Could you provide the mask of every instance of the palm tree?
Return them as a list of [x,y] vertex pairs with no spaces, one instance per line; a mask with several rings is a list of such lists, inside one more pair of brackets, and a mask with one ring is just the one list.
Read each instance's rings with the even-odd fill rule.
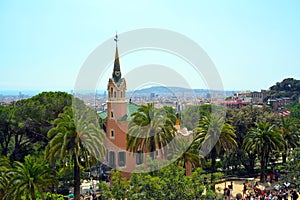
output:
[[269,156],[272,151],[279,151],[283,149],[284,147],[284,141],[282,136],[280,132],[275,126],[276,125],[272,125],[268,122],[257,122],[259,123],[255,123],[255,127],[251,128],[247,134],[246,135],[243,142],[243,146],[246,151],[256,152],[260,156],[261,162],[261,168],[260,181],[263,182],[265,181],[265,173],[268,162]]
[[298,146],[299,140],[299,130],[296,125],[295,121],[292,120],[292,118],[286,118],[282,117],[281,119],[280,130],[281,133],[284,141],[284,150],[282,154],[282,157],[283,163],[286,163],[286,159],[290,149],[292,148],[296,148]]
[[4,195],[3,199],[20,199],[24,196],[26,199],[35,200],[37,199],[37,194],[39,194],[43,200],[45,199],[44,192],[45,190],[49,189],[54,181],[53,171],[48,166],[45,160],[37,159],[30,156],[26,156],[23,163],[16,161],[13,163],[13,168],[9,169],[7,173],[9,177],[9,181],[8,188],[5,195]]
[[[177,165],[184,167],[186,170],[186,175],[189,175],[187,174],[188,170],[187,169],[190,163],[192,168],[196,168],[200,163],[199,154],[197,148],[195,148],[195,145],[191,144],[190,143],[188,139],[183,138],[179,138],[178,140],[177,138],[175,145],[175,156]],[[180,155],[176,155],[178,152],[179,154]]]
[[168,145],[175,136],[176,130],[174,124],[176,117],[164,109],[158,109],[154,108],[154,104],[150,103],[138,108],[137,112],[132,114],[132,119],[129,124],[129,130],[127,136],[127,150],[135,153],[139,151],[143,153],[155,152],[157,149],[162,150],[162,148]]
[[[211,149],[210,153],[212,162],[211,167],[212,172],[216,172],[216,161],[217,155],[219,155],[222,149],[229,150],[237,147],[236,136],[234,128],[228,123],[224,121],[223,116],[219,114],[214,113],[209,116],[203,116],[200,120],[197,126],[194,130],[196,135],[194,139],[193,143],[197,144],[198,148],[205,151],[209,151]],[[206,146],[208,146],[206,150]]]
[[54,127],[48,131],[48,137],[51,139],[47,147],[46,152],[46,158],[49,158],[50,163],[59,158],[62,162],[64,166],[66,165],[68,160],[73,161],[74,167],[74,197],[76,200],[80,198],[80,162],[82,161],[88,164],[92,160],[97,159],[101,161],[105,154],[104,139],[105,135],[103,131],[97,126],[99,126],[95,111],[87,107],[82,103],[82,102],[75,104],[74,108],[68,107],[66,108],[64,113],[60,114],[58,118],[54,122]]
[[0,199],[4,199],[4,196],[7,195],[7,191],[10,177],[8,174],[12,167],[10,161],[7,157],[3,156],[1,157],[0,158]]

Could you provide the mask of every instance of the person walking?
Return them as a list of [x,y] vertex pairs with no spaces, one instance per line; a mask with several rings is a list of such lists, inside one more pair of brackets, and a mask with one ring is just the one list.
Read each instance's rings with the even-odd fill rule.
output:
[[244,181],[243,186],[243,197],[246,195],[247,187],[246,183]]
[[270,184],[272,184],[274,177],[274,175],[272,171],[270,173]]

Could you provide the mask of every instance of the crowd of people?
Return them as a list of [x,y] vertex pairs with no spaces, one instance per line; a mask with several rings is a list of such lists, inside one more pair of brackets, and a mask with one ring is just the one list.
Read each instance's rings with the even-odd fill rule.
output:
[[290,184],[286,184],[286,183],[281,186],[278,185],[280,184],[274,185],[272,187],[272,178],[272,174],[270,183],[267,188],[262,185],[260,185],[256,182],[251,184],[247,181],[243,183],[242,192],[243,193],[239,193],[234,196],[232,192],[233,190],[233,185],[232,181],[231,183],[228,187],[224,189],[224,199],[226,200],[230,200],[234,199],[241,200],[295,200],[299,199],[299,195],[296,190],[290,187]]
[[271,190],[261,189],[257,182],[251,188],[250,184],[249,184],[245,182],[243,185],[243,194],[241,198],[241,199],[248,200],[289,200],[287,199],[293,200],[297,200],[299,196],[298,195],[297,191],[294,189],[290,189],[287,187],[275,189],[275,188]]
[[249,192],[241,199],[248,200],[286,200],[290,199],[292,200],[296,200],[298,199],[298,195],[296,191],[297,190],[293,190],[284,189],[277,191],[273,190],[275,191],[268,190],[268,191],[263,190],[262,189],[260,193],[254,192]]

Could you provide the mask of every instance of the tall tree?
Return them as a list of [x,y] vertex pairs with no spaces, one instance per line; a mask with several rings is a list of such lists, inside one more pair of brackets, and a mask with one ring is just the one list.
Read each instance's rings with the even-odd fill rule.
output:
[[[200,162],[198,149],[197,148],[193,143],[190,143],[188,139],[182,138],[180,138],[176,140],[175,146],[176,152],[177,152],[181,155],[175,155],[176,157],[176,163],[180,166],[184,167],[187,170],[187,168],[189,164],[190,163],[193,168],[195,168],[201,164]],[[187,173],[187,171],[185,172]]]
[[282,157],[283,163],[286,163],[286,159],[290,149],[292,148],[296,148],[298,146],[299,142],[299,127],[297,127],[297,124],[295,120],[292,120],[292,118],[286,118],[282,117],[280,127],[280,131],[282,135],[284,142],[284,150],[282,153]]
[[74,192],[75,200],[79,200],[80,196],[80,162],[82,161],[88,163],[92,160],[97,159],[101,161],[105,154],[104,139],[105,135],[103,131],[99,128],[98,120],[95,111],[90,108],[86,107],[82,102],[78,100],[74,107],[67,107],[64,113],[60,114],[58,118],[53,122],[54,127],[48,132],[48,136],[50,140],[49,144],[46,150],[47,157],[51,164],[56,159],[60,159],[65,167],[67,161],[73,161],[74,167]]
[[[11,160],[23,161],[24,157],[29,154],[37,154],[44,149],[48,142],[47,133],[51,126],[51,121],[58,117],[58,114],[63,112],[63,108],[66,106],[71,105],[72,101],[71,95],[63,92],[43,92],[33,97],[15,102],[10,106],[0,109],[0,118],[2,118],[0,124],[0,144],[2,147],[2,153],[9,155]],[[8,143],[10,147],[9,151],[7,147]]]
[[281,151],[284,147],[284,141],[282,136],[280,132],[275,126],[274,124],[270,124],[269,122],[258,122],[257,124],[256,122],[256,127],[250,129],[250,130],[245,137],[243,145],[245,150],[247,151],[256,152],[260,156],[261,162],[261,168],[260,181],[263,182],[265,181],[266,170],[270,154],[273,151]]
[[[240,109],[228,109],[226,113],[227,117],[230,121],[230,122],[234,127],[237,137],[236,142],[237,140],[238,148],[235,153],[235,154],[239,156],[239,160],[248,172],[251,174],[254,172],[255,158],[257,157],[256,152],[250,151],[245,151],[242,147],[245,135],[248,133],[251,128],[255,127],[255,123],[265,121],[263,122],[268,122],[272,124],[276,124],[280,123],[280,118],[274,114],[269,106],[264,106],[260,108],[256,106],[247,106]],[[236,162],[236,158],[233,157],[232,161]]]
[[49,168],[45,160],[37,159],[30,156],[26,156],[23,163],[16,161],[13,163],[13,168],[8,169],[9,182],[7,190],[5,195],[4,195],[3,199],[20,199],[24,198],[34,200],[36,200],[38,193],[42,199],[45,199],[44,192],[45,190],[49,189],[54,181],[53,173],[51,168]]
[[171,142],[171,141],[175,136],[176,130],[174,124],[176,117],[165,109],[158,109],[154,108],[154,104],[150,103],[151,104],[143,105],[138,108],[137,112],[132,114],[132,119],[129,124],[129,130],[127,136],[127,150],[132,152],[136,152],[140,151],[144,153],[153,153],[157,150],[160,150]]
[[212,163],[211,168],[213,173],[214,172],[216,171],[216,160],[218,153],[219,155],[222,149],[227,150],[233,149],[238,146],[237,145],[236,140],[236,135],[234,129],[230,124],[226,122],[224,124],[224,120],[222,116],[214,113],[209,116],[205,116],[201,118],[196,129],[194,129],[194,131],[196,135],[194,139],[194,143],[198,144],[198,148],[200,149],[206,144],[210,146],[211,148],[211,152],[210,152]]

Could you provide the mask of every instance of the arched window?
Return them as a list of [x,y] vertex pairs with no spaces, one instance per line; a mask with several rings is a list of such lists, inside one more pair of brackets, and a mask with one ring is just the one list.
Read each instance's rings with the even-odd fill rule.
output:
[[114,98],[116,98],[116,90],[114,93]]
[[111,129],[110,134],[110,138],[115,138],[115,133],[113,129]]
[[113,93],[113,88],[111,86],[110,97],[112,97]]
[[111,113],[111,118],[114,118],[114,114],[112,110]]

